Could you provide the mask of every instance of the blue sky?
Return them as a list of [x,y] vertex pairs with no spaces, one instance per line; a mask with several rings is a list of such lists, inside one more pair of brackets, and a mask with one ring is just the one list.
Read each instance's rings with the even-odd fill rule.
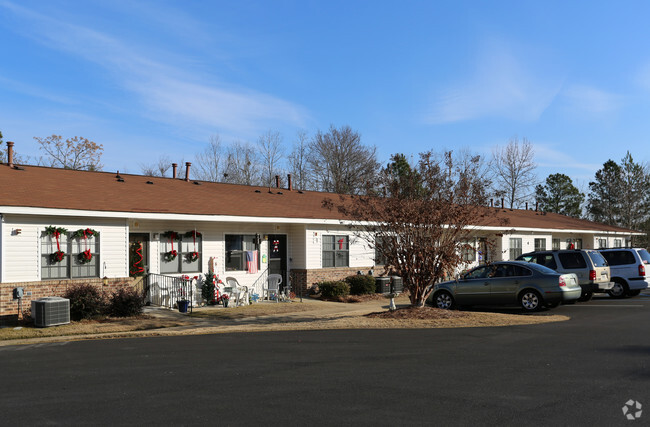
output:
[[0,129],[22,154],[39,155],[33,136],[83,136],[104,145],[104,169],[139,173],[141,163],[154,163],[163,154],[176,161],[189,161],[207,146],[210,136],[218,133],[226,144],[235,140],[254,142],[266,130],[278,130],[289,149],[298,130],[314,131],[347,124],[361,133],[363,143],[377,146],[381,162],[397,151],[414,155],[427,149],[466,149],[485,154],[514,137],[529,139],[535,146],[539,178],[558,172],[571,176],[583,188],[607,159],[620,160],[628,149],[637,161],[649,162],[650,94],[649,3],[640,1],[613,2],[585,1],[490,1],[232,1],[0,1]]

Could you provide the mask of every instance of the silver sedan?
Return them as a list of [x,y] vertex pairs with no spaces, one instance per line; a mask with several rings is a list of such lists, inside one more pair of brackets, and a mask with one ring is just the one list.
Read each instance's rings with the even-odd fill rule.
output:
[[554,308],[562,302],[576,301],[581,295],[581,289],[575,274],[562,274],[541,265],[518,261],[503,261],[477,267],[462,275],[455,280],[436,284],[432,296],[432,302],[434,306],[444,309],[451,309],[458,305],[489,305],[518,304],[526,311],[537,311],[543,307]]

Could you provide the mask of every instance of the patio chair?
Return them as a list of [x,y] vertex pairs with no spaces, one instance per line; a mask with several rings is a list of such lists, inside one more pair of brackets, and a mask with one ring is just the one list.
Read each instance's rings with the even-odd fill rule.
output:
[[226,277],[226,281],[225,292],[230,294],[231,298],[235,297],[235,307],[242,305],[246,305],[248,298],[248,288],[239,284],[236,278],[232,277]]
[[279,300],[279,288],[282,281],[282,276],[279,274],[269,274],[266,286],[264,286],[263,291],[262,299],[264,299],[265,293],[267,297],[270,301],[270,295],[274,293],[276,302],[280,301]]

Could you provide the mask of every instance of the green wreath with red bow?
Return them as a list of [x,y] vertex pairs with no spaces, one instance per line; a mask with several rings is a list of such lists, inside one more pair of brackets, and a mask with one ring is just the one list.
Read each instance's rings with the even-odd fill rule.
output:
[[55,238],[57,245],[57,249],[54,253],[50,254],[50,263],[55,264],[61,262],[65,257],[65,252],[60,250],[60,242],[59,237],[64,234],[67,233],[67,229],[62,227],[48,226],[45,230],[45,234],[51,237]]

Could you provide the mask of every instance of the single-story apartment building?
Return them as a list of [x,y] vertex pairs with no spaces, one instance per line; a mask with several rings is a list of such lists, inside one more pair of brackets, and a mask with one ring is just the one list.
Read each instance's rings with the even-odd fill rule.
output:
[[[222,279],[230,275],[259,294],[268,274],[281,274],[296,292],[306,292],[312,284],[322,280],[339,279],[358,272],[383,271],[376,263],[373,245],[357,237],[336,209],[325,209],[322,201],[335,195],[292,188],[290,176],[287,188],[250,186],[191,180],[190,163],[186,164],[186,178],[169,178],[154,177],[110,172],[82,171],[8,163],[0,164],[0,316],[16,314],[19,308],[12,291],[17,287],[24,288],[23,307],[29,307],[30,299],[62,294],[69,285],[82,282],[109,288],[131,284],[134,276],[151,273],[173,276],[198,276],[211,269]],[[508,218],[508,224],[476,226],[476,238],[468,242],[474,249],[464,254],[468,267],[489,259],[512,259],[522,253],[538,249],[592,248],[627,246],[634,231],[550,213],[521,209],[499,209],[498,216]],[[482,246],[490,238],[496,248],[491,256]]]

